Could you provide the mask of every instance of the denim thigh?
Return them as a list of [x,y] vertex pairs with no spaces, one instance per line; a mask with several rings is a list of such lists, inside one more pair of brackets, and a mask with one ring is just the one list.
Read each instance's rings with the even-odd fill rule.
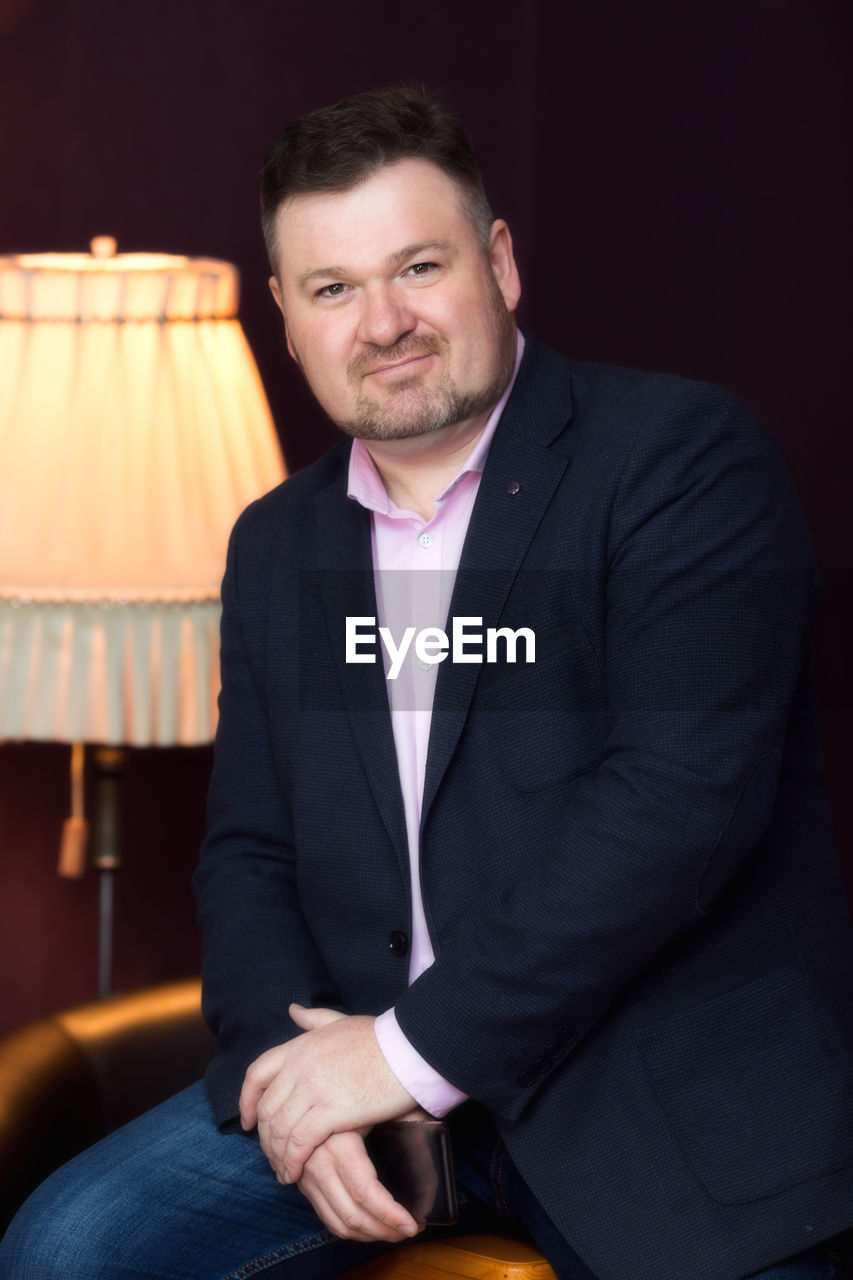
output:
[[0,1280],[240,1280],[268,1271],[289,1260],[299,1260],[299,1276],[322,1277],[340,1274],[388,1247],[341,1241],[325,1228],[297,1187],[282,1187],[273,1176],[257,1141],[240,1133],[221,1134],[216,1127],[201,1082],[123,1127],[58,1170],[33,1194],[14,1219],[0,1245]]
[[[301,1280],[321,1280],[342,1274],[395,1246],[341,1240],[328,1231],[297,1187],[282,1187],[274,1177],[256,1138],[238,1132],[222,1134],[215,1125],[202,1083],[198,1083],[118,1130],[61,1168],[43,1183],[20,1210],[0,1243],[0,1280],[243,1280],[263,1273],[266,1280],[298,1274]],[[463,1191],[459,1222],[451,1233],[481,1232],[500,1228],[499,1216]]]
[[[0,1243],[0,1280],[243,1280],[263,1273],[266,1280],[298,1275],[301,1280],[322,1280],[342,1274],[394,1246],[340,1240],[326,1229],[297,1187],[282,1187],[273,1176],[256,1139],[239,1133],[221,1134],[215,1125],[201,1082],[120,1129],[57,1171],[27,1200]],[[450,1119],[460,1202],[458,1224],[452,1229],[430,1229],[433,1236],[498,1230],[530,1235],[550,1260],[559,1280],[595,1280],[541,1208],[512,1163],[485,1110],[471,1103]],[[835,1273],[822,1247],[771,1268],[754,1280],[831,1280]]]

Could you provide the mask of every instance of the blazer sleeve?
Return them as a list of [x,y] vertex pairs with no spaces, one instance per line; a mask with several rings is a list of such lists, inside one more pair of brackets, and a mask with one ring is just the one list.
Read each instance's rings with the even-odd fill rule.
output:
[[[208,827],[193,885],[202,937],[203,1014],[217,1039],[217,1052],[205,1079],[217,1123],[223,1125],[237,1117],[239,1095],[246,1068],[261,1052],[299,1033],[286,1012],[290,1001],[336,1007],[339,999],[305,922],[297,898],[291,816],[275,772],[265,708],[259,695],[260,654],[258,637],[263,636],[268,560],[253,545],[250,561],[255,570],[241,583],[239,546],[247,523],[244,515],[232,534],[222,592],[220,715],[208,804]],[[254,637],[254,653],[247,637]]]
[[539,848],[525,847],[520,829],[517,879],[498,894],[484,892],[464,931],[443,940],[437,959],[394,1006],[399,1026],[418,1052],[449,1081],[509,1120],[518,1116],[538,1086],[562,1063],[623,988],[676,940],[696,929],[770,826],[789,714],[805,663],[814,589],[810,550],[793,488],[774,446],[733,397],[699,383],[662,390],[663,406],[624,453],[619,479],[600,495],[610,506],[601,604],[605,619],[603,660],[609,730],[598,767],[575,784],[551,841]]

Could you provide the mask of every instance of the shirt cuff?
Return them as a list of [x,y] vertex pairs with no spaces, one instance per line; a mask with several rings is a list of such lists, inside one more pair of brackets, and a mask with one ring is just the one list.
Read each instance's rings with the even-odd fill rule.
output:
[[468,1095],[462,1092],[439,1075],[421,1056],[413,1047],[401,1031],[392,1008],[377,1017],[374,1024],[376,1036],[381,1050],[395,1076],[421,1107],[430,1114],[439,1118],[467,1099]]

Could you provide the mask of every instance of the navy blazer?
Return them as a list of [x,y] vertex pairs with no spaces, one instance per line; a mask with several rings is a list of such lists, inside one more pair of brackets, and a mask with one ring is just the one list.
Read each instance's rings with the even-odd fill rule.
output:
[[195,883],[203,935],[204,1009],[220,1045],[207,1082],[217,1122],[233,1121],[244,1070],[257,1054],[296,1033],[285,1012],[291,999],[374,1015],[394,1004],[403,1032],[435,1069],[490,1110],[519,1169],[572,1246],[603,1280],[735,1280],[853,1224],[853,946],[829,830],[806,659],[814,592],[812,560],[795,494],[774,446],[734,397],[703,383],[566,361],[531,338],[487,460],[458,570],[450,614],[536,632],[536,663],[442,664],[437,675],[421,827],[421,884],[436,964],[407,988],[411,904],[404,818],[382,665],[346,664],[345,618],[375,615],[368,511],[346,498],[349,441],[247,509],[234,530],[223,591],[221,714],[205,844]]

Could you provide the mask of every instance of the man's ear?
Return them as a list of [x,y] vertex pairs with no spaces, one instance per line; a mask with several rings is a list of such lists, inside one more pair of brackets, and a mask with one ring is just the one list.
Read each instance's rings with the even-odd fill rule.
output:
[[493,274],[504,299],[508,312],[514,312],[521,296],[521,284],[517,265],[514,256],[511,235],[507,223],[499,218],[492,225],[489,237],[488,255]]
[[287,325],[286,315],[283,303],[280,285],[276,276],[269,277],[269,284],[270,290],[281,313],[284,321],[285,336],[288,352],[293,359],[297,360],[295,352],[291,343]]

